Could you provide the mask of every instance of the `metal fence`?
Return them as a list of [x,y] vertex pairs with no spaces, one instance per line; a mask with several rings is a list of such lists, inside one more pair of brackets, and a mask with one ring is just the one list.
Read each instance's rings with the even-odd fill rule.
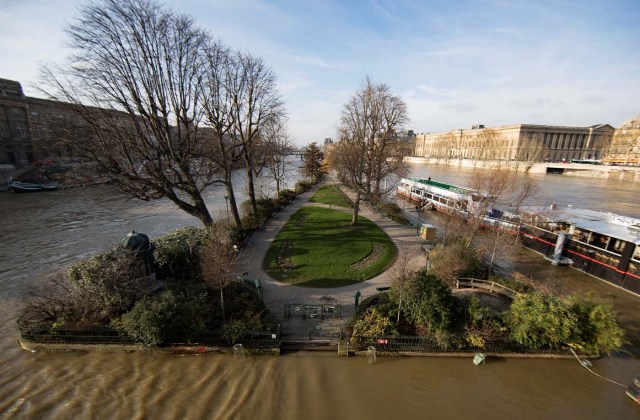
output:
[[272,348],[276,348],[280,346],[280,334],[278,331],[268,332],[246,331],[234,340],[217,336],[205,336],[194,338],[193,341],[199,343],[211,346],[226,347],[232,347],[237,344],[241,344],[245,348],[257,349]]
[[358,344],[354,348],[365,349],[371,346],[375,348],[379,351],[402,352],[450,353],[463,352],[492,352],[507,353],[566,354],[571,354],[569,349],[545,349],[533,350],[525,346],[519,344],[509,339],[499,339],[486,342],[484,347],[480,347],[464,344],[457,343],[453,345],[445,345],[438,342],[432,338],[409,336],[404,336],[400,337],[379,337],[360,339]]
[[[352,349],[366,349],[373,346],[377,351],[402,352],[449,353],[464,352],[480,352],[556,354],[571,354],[569,349],[541,349],[533,350],[517,343],[507,338],[487,341],[484,347],[480,347],[457,343],[446,345],[439,343],[433,338],[410,336],[385,336],[360,339],[357,344],[352,344]],[[234,340],[211,335],[194,338],[192,343],[180,344],[180,346],[204,346],[231,347],[241,343],[243,348],[254,349],[279,348],[283,341],[298,341],[302,342],[327,341],[334,343],[347,338],[343,326],[318,325],[299,327],[293,327],[279,326],[278,330],[269,332],[257,331],[246,331]],[[20,331],[22,337],[30,341],[44,343],[77,344],[137,344],[134,340],[123,332],[115,329],[96,329],[78,330],[56,329],[43,329],[36,331]]]
[[[21,328],[20,333],[25,340],[41,343],[76,344],[138,344],[134,339],[122,331],[114,329],[96,329],[74,330],[50,328],[50,329],[28,330]],[[211,346],[227,347],[231,347],[236,344],[240,343],[246,348],[275,348],[280,346],[280,333],[277,331],[268,332],[248,331],[243,333],[235,340],[212,335],[206,335],[194,338],[192,345],[199,344]]]
[[337,343],[340,339],[344,338],[343,327],[339,326],[316,325],[298,326],[293,327],[284,325],[280,327],[282,341],[306,341],[311,342],[319,340],[333,342]]
[[50,329],[28,330],[21,329],[20,334],[26,340],[43,343],[90,344],[136,344],[134,340],[122,331],[111,329],[90,329],[80,330],[58,329]]

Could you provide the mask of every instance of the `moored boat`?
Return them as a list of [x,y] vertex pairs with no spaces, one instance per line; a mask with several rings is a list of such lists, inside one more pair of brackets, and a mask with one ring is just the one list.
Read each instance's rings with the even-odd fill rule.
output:
[[8,187],[10,191],[15,192],[32,192],[51,191],[59,189],[59,184],[55,182],[34,183],[28,182],[12,181],[8,181]]
[[418,208],[431,206],[436,209],[445,212],[467,219],[470,213],[476,213],[479,207],[478,204],[484,197],[471,189],[435,181],[430,179],[414,178],[403,178],[397,189],[398,194],[402,195],[418,203]]
[[399,194],[419,203],[427,201],[436,209],[468,220],[473,215],[487,227],[505,230],[520,236],[524,246],[542,254],[555,265],[568,265],[636,294],[640,294],[640,220],[619,215],[556,205],[544,206],[525,206],[514,209],[493,205],[494,199],[471,189],[420,178],[408,178],[401,180],[397,190]]
[[640,379],[638,378],[634,378],[633,383],[632,385],[628,386],[625,394],[635,402],[640,404]]

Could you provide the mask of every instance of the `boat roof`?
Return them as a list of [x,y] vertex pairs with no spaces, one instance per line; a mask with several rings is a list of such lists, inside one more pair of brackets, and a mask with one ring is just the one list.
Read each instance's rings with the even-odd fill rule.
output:
[[458,193],[466,194],[470,194],[476,192],[472,189],[458,186],[452,184],[448,184],[423,178],[409,178],[409,180],[417,183],[431,186],[447,190]]
[[634,243],[640,246],[640,219],[633,218],[619,215],[609,212],[602,212],[584,209],[575,208],[568,206],[550,205],[552,206],[523,206],[520,210],[546,217],[550,220],[558,222],[564,222],[572,224],[579,228]]

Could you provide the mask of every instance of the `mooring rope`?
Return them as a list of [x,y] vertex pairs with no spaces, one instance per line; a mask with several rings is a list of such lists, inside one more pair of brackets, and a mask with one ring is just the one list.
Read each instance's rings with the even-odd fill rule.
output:
[[599,377],[612,383],[622,387],[627,388],[627,386],[610,379],[603,376],[597,373],[592,370],[581,361],[575,352],[570,346],[569,348],[575,357],[584,368],[585,368],[593,374]]

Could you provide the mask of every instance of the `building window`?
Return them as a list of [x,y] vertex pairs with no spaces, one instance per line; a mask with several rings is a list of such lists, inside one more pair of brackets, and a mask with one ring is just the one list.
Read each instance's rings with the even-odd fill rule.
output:
[[19,136],[20,137],[22,138],[26,137],[26,131],[23,124],[19,122],[17,123],[16,124],[16,130]]
[[23,109],[21,108],[15,107],[11,107],[10,110],[10,114],[15,117],[24,118],[25,114]]

